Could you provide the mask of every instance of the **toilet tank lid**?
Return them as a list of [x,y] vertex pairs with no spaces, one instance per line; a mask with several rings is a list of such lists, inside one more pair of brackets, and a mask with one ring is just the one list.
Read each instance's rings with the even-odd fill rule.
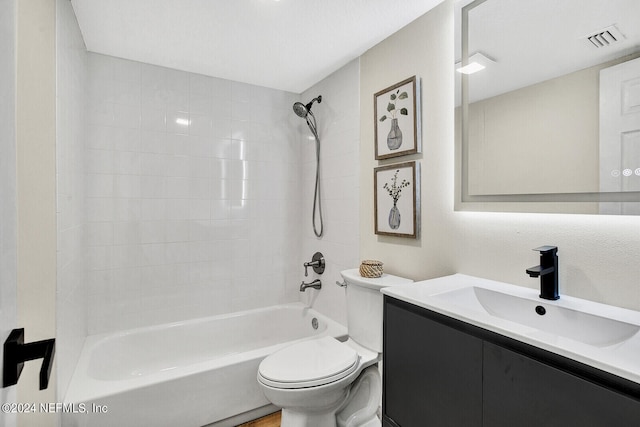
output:
[[360,274],[359,269],[350,269],[348,270],[341,271],[341,275],[347,284],[353,284],[377,290],[387,287],[404,284],[413,283],[413,280],[384,273],[380,278],[372,278],[362,277]]

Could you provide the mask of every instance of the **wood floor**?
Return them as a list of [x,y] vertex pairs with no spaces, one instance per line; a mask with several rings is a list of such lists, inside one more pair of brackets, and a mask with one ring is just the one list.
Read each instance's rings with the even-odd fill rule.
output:
[[281,411],[274,413],[258,419],[242,424],[237,427],[280,427],[281,415]]

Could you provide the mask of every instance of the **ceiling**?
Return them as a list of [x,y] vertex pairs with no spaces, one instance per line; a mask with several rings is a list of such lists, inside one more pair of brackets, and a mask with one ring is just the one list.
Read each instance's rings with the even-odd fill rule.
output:
[[298,93],[302,92],[431,9],[444,0],[107,0],[71,0],[86,46],[89,51],[143,62]]

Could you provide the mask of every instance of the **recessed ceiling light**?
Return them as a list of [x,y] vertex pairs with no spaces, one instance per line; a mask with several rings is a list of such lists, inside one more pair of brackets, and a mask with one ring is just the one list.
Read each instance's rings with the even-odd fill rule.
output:
[[476,72],[480,71],[484,69],[491,64],[495,63],[496,61],[483,54],[480,52],[476,52],[469,56],[469,61],[467,65],[463,67],[461,64],[461,61],[457,61],[455,65],[456,71],[463,74],[472,74]]
[[476,62],[472,62],[467,65],[466,66],[457,68],[456,71],[463,74],[472,74],[476,72],[480,71],[486,68],[485,66],[480,64]]
[[176,120],[176,124],[184,126],[188,126],[190,124],[190,120],[183,118],[177,118]]

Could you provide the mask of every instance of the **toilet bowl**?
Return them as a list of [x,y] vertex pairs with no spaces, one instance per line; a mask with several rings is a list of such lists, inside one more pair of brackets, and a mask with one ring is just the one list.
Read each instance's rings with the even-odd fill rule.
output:
[[281,427],[376,427],[382,425],[377,415],[381,399],[381,381],[377,363],[381,360],[382,340],[382,295],[379,291],[382,287],[411,282],[411,280],[389,275],[374,279],[361,277],[358,270],[346,270],[341,273],[347,286],[347,305],[349,338],[345,343],[328,336],[313,339],[291,345],[266,357],[259,366],[258,381],[267,399],[275,405],[282,408]]

